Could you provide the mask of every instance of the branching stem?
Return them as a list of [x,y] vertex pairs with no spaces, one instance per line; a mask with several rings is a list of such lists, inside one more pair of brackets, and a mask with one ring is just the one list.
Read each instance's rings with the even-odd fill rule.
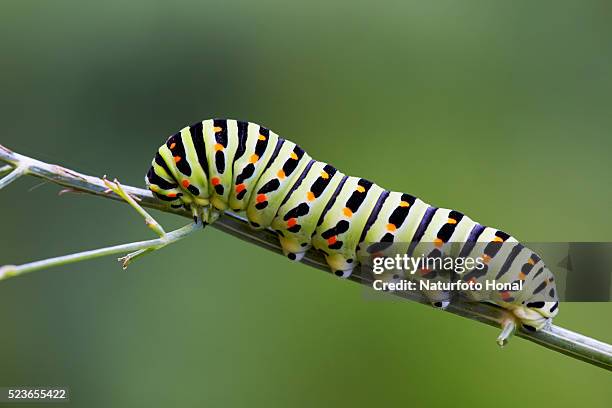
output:
[[[191,223],[181,228],[172,231],[157,239],[136,242],[108,247],[61,256],[19,265],[8,265],[0,267],[0,280],[51,267],[69,264],[91,259],[132,251],[136,251],[139,255],[145,252],[154,251],[181,239],[196,231],[202,230],[202,224]],[[124,260],[124,267],[127,266]]]

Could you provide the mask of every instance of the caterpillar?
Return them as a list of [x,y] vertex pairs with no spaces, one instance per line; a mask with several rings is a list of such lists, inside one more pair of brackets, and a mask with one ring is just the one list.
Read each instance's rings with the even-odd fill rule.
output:
[[[270,228],[276,232],[284,254],[292,261],[300,261],[311,247],[322,252],[333,274],[341,278],[350,277],[364,255],[376,253],[380,244],[406,243],[413,254],[421,244],[431,243],[431,254],[438,256],[464,256],[478,252],[485,264],[483,270],[473,269],[465,274],[465,280],[477,282],[489,277],[508,282],[521,282],[522,290],[489,291],[486,298],[477,300],[493,303],[505,309],[527,329],[533,331],[541,330],[558,312],[558,299],[553,275],[538,255],[501,230],[481,225],[459,211],[434,207],[407,193],[388,191],[366,179],[346,175],[329,164],[313,159],[298,144],[282,138],[266,127],[250,122],[226,119],[209,119],[186,127],[169,137],[157,151],[145,179],[147,186],[157,198],[173,208],[184,208],[192,212],[194,219],[211,224],[226,210],[245,214],[253,229]],[[447,307],[449,300],[444,291],[430,291],[425,293],[436,307]],[[422,274],[427,278],[437,272],[424,269]],[[402,278],[396,274],[387,280]],[[421,254],[430,249],[418,249]]]

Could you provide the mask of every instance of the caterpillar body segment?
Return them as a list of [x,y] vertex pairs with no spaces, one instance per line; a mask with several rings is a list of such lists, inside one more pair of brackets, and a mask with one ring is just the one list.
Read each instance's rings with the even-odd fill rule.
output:
[[276,214],[278,209],[289,192],[292,186],[294,186],[311,160],[310,156],[303,151],[299,146],[292,142],[283,140],[277,155],[271,161],[269,166],[260,177],[256,184],[256,187],[247,207],[246,213],[252,227],[259,229],[270,226]]
[[317,161],[311,161],[299,180],[295,183],[292,190],[286,197],[272,222],[271,226],[278,234],[284,254],[292,260],[301,260],[307,250],[311,248],[312,236],[315,232],[319,220],[331,198],[345,178],[345,175],[326,163]]
[[230,207],[233,211],[240,212],[246,210],[251,198],[256,183],[265,169],[271,158],[275,153],[280,140],[276,134],[261,126],[251,123],[238,121],[239,146],[233,164],[233,184],[230,189],[229,203]]
[[330,267],[335,274],[340,277],[349,277],[356,265],[357,256],[356,251],[363,231],[370,216],[374,217],[373,211],[379,200],[388,193],[380,187],[370,181],[355,177],[348,177],[341,187],[339,193],[321,221],[312,238],[313,247],[323,252]]
[[[184,207],[192,211],[195,218],[210,223],[228,208],[236,212],[245,212],[253,229],[272,228],[278,235],[284,253],[290,260],[300,260],[311,246],[322,252],[333,273],[341,278],[349,277],[361,259],[375,257],[392,245],[398,245],[401,252],[413,257],[426,256],[430,258],[481,258],[485,268],[468,270],[461,277],[462,281],[481,282],[491,278],[503,283],[522,282],[522,290],[467,291],[465,295],[474,300],[494,303],[504,308],[527,329],[540,330],[558,313],[558,299],[553,275],[538,256],[505,232],[481,225],[462,213],[455,210],[434,207],[409,194],[389,191],[365,179],[346,175],[326,163],[314,160],[299,146],[254,123],[225,119],[210,119],[184,128],[172,136],[158,149],[145,179],[148,187],[156,197],[174,208]],[[449,292],[438,290],[423,291],[435,306],[444,307],[452,300]],[[422,267],[417,273],[420,279],[449,281],[457,277]],[[395,282],[405,278],[406,272],[398,270],[383,273],[380,277],[384,282]]]

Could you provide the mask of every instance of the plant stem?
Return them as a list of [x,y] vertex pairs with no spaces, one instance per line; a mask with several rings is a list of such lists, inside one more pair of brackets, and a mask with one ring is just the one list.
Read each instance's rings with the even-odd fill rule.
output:
[[[612,349],[610,345],[557,326],[552,325],[537,332],[516,331],[516,336],[523,338],[547,348],[599,367],[612,371]],[[0,160],[22,169],[26,174],[45,179],[73,190],[125,202],[123,198],[116,194],[107,192],[107,187],[101,178],[86,175],[55,165],[42,162],[14,152],[0,145]],[[250,228],[247,221],[242,217],[227,211],[221,218],[211,225],[213,227],[238,238],[279,254],[283,254],[274,232],[268,229],[256,231]],[[451,303],[445,311],[498,328],[502,326],[506,317],[503,310],[488,304],[458,300]],[[124,185],[123,190],[130,196],[136,198],[141,206],[179,215],[192,219],[192,214],[182,209],[172,209],[153,197],[150,191]],[[322,255],[315,251],[309,251],[301,262],[312,267],[330,272]],[[105,249],[117,251],[95,255],[99,256],[151,247],[152,242],[160,243],[160,239],[126,245],[144,245],[136,247],[117,246]],[[429,301],[417,292],[394,292],[394,295],[423,304],[429,305]],[[349,279],[365,285],[372,283],[368,279],[355,272]],[[79,261],[77,260],[55,258],[54,265]],[[51,266],[38,263],[38,267],[29,271]],[[194,224],[182,228],[194,228]],[[179,229],[168,234],[178,233]]]
[[0,180],[0,189],[4,188],[5,187],[23,175],[24,175],[25,171],[21,168],[17,167]]
[[202,230],[202,224],[191,223],[181,228],[167,233],[162,237],[155,239],[124,244],[92,250],[32,262],[20,265],[8,265],[0,267],[0,280],[51,267],[56,266],[69,264],[110,255],[132,251],[137,251],[140,255],[141,251],[147,251],[156,250],[181,239],[198,230]]
[[1,177],[9,173],[13,170],[13,167],[9,165],[5,165],[5,166],[0,167],[0,177]]

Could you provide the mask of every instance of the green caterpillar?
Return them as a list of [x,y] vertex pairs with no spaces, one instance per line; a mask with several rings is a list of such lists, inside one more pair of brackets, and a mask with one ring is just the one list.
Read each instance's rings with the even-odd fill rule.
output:
[[[212,223],[227,209],[245,213],[252,227],[258,229],[271,227],[277,234],[284,253],[290,260],[299,261],[311,246],[323,253],[333,273],[342,278],[349,277],[361,258],[376,251],[368,243],[410,243],[411,252],[421,243],[432,243],[436,255],[465,256],[477,250],[474,244],[481,243],[480,255],[487,265],[484,271],[473,270],[464,276],[465,280],[478,281],[490,276],[509,282],[522,280],[523,288],[517,291],[492,291],[485,300],[507,309],[529,330],[541,330],[558,312],[558,299],[553,275],[536,254],[502,231],[480,225],[458,211],[434,207],[409,194],[388,191],[365,179],[345,175],[330,165],[313,159],[296,144],[279,136],[265,127],[245,121],[214,119],[196,123],[171,136],[158,150],[146,177],[147,185],[154,195],[174,208],[184,207],[207,223]],[[436,306],[444,307],[449,303],[442,292],[426,293]],[[424,275],[436,273],[428,270]]]

